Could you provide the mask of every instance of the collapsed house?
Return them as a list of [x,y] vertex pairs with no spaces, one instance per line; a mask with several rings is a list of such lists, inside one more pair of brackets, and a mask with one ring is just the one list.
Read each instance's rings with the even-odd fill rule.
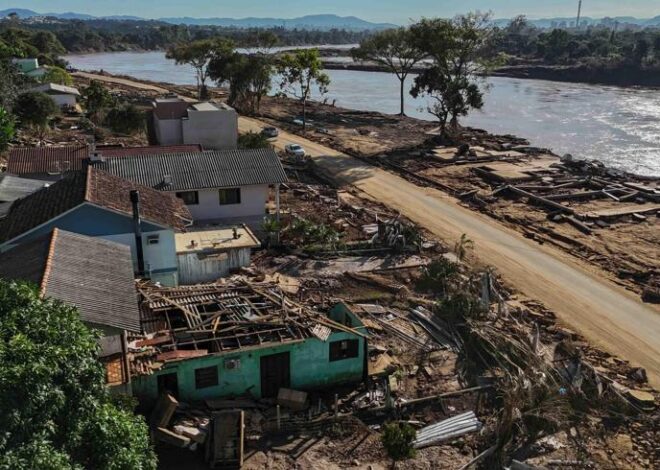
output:
[[130,340],[128,346],[133,394],[145,402],[152,402],[165,392],[180,400],[191,401],[238,396],[248,394],[256,398],[276,397],[280,389],[311,390],[348,383],[362,382],[367,372],[367,338],[365,326],[349,309],[339,303],[327,316],[287,299],[276,284],[250,284],[238,282],[230,285],[212,284],[173,288],[158,287],[152,284],[140,285],[142,326],[147,336]]

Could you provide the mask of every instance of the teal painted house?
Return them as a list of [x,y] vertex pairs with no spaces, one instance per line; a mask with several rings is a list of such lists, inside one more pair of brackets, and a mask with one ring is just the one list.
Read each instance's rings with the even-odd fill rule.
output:
[[[146,373],[136,373],[132,379],[132,393],[144,402],[154,401],[162,392],[170,392],[182,401],[194,401],[248,394],[256,398],[276,397],[280,388],[289,388],[308,391],[322,389],[346,383],[359,383],[365,378],[367,369],[367,348],[366,329],[360,320],[344,304],[338,304],[327,316],[292,305],[272,286],[235,286],[227,289],[219,286],[195,286],[187,289],[160,289],[146,293],[149,298],[169,299],[165,302],[144,301],[142,310],[151,318],[165,315],[168,322],[176,324],[181,320],[179,305],[190,311],[185,316],[192,316],[200,305],[212,314],[200,316],[201,324],[214,325],[219,318],[218,326],[210,332],[202,327],[193,327],[184,332],[161,331],[145,343],[158,343],[147,362],[137,356],[132,368]],[[129,349],[139,348],[140,342],[133,342]]]
[[140,220],[142,250],[145,266],[145,274],[153,280],[168,285],[176,285],[178,281],[174,231],[182,231],[190,221],[190,214],[184,204],[172,195],[132,183],[89,166],[85,171],[73,173],[56,182],[12,203],[6,216],[0,220],[0,253],[41,238],[56,229],[116,242],[130,247],[134,266],[137,270],[137,255],[135,229],[130,192],[137,189],[140,196]]

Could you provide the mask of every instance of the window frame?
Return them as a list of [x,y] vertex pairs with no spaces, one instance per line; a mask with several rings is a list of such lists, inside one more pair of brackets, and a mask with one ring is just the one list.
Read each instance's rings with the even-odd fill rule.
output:
[[334,341],[329,343],[329,362],[334,362],[349,359],[359,358],[359,347],[360,341],[357,339],[344,339],[342,340]]
[[[219,378],[218,365],[213,365],[215,366],[202,367],[194,369],[195,381],[195,388],[196,390],[218,386],[219,382]],[[204,374],[211,374],[209,375],[202,375]]]
[[[199,191],[182,191],[180,192],[176,192],[176,197],[180,198],[186,205],[199,205]],[[185,197],[190,195],[193,195],[193,202],[190,202],[185,199]]]
[[[237,205],[241,204],[241,189],[239,186],[234,188],[222,188],[218,190],[218,199],[219,205],[223,206],[230,205]],[[232,199],[231,201],[227,202],[228,197],[226,195],[223,203],[223,194],[225,195],[232,194],[236,195],[235,201]]]

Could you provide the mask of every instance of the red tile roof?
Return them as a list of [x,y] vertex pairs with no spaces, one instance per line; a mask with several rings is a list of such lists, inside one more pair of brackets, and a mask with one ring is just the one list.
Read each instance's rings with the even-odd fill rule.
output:
[[[85,143],[80,145],[36,147],[25,147],[13,148],[9,154],[7,164],[7,172],[16,175],[56,175],[70,171],[78,171],[84,169],[84,161],[89,157],[90,149]],[[173,145],[168,146],[121,147],[105,148],[98,148],[97,152],[104,156],[115,157],[138,155],[151,155],[167,153],[177,153],[181,152],[192,153],[203,152],[202,145]]]
[[13,203],[5,218],[0,219],[0,243],[8,241],[86,202],[111,210],[131,215],[132,207],[129,194],[131,190],[139,190],[140,194],[141,213],[144,220],[178,230],[182,230],[192,218],[189,211],[183,202],[173,194],[159,191],[118,177],[93,167],[88,167],[87,171],[73,173],[51,185]]

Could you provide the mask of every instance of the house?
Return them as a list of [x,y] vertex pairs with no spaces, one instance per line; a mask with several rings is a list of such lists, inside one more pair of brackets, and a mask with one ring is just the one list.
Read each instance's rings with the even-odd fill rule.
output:
[[265,283],[236,283],[200,285],[183,288],[161,288],[153,286],[141,286],[142,327],[147,336],[128,343],[129,352],[137,351],[130,364],[133,393],[144,402],[154,401],[162,392],[168,392],[184,402],[251,394],[255,398],[276,398],[280,387],[305,391],[364,381],[367,371],[367,335],[363,323],[341,303],[327,315],[294,303],[285,297],[277,285]]
[[40,66],[37,58],[16,58],[12,59],[12,63],[18,68],[20,72],[29,77],[33,78],[38,79],[44,76],[47,72],[47,68]]
[[261,246],[260,242],[246,225],[241,226],[213,228],[205,229],[194,229],[188,232],[175,234],[175,238],[179,280],[180,285],[186,285],[207,282],[212,282],[231,273],[233,270],[250,265],[252,250]]
[[200,144],[209,149],[237,149],[238,129],[238,115],[234,109],[223,103],[207,102],[193,103],[177,98],[159,98],[152,103],[154,132],[157,142],[162,145],[193,144]]
[[35,87],[29,91],[45,93],[50,96],[57,105],[61,108],[76,108],[77,100],[81,95],[77,88],[51,83],[46,83]]
[[151,154],[179,152],[194,153],[202,151],[202,147],[198,145],[165,146],[127,147],[106,147],[84,144],[77,145],[34,147],[17,147],[10,150],[7,161],[7,172],[22,177],[50,181],[55,181],[70,172],[83,170],[87,161],[92,158],[102,158],[107,156],[147,155]]
[[0,278],[29,281],[37,285],[42,296],[56,299],[77,307],[83,322],[92,327],[101,330],[105,336],[121,334],[124,330],[140,333],[140,322],[137,293],[133,273],[133,265],[130,248],[126,245],[73,233],[55,228],[49,232],[0,254]]
[[276,153],[271,149],[250,149],[248,150],[218,150],[199,153],[178,153],[121,157],[108,157],[97,163],[98,167],[122,178],[134,181],[140,184],[175,194],[185,202],[196,224],[207,224],[213,222],[225,224],[244,223],[255,229],[259,228],[266,213],[266,204],[269,198],[271,184],[275,189],[276,206],[279,200],[279,185],[287,181],[286,173]]
[[48,185],[48,183],[40,180],[36,180],[18,177],[7,173],[0,173],[0,218],[4,217],[15,200],[20,199],[29,195]]
[[177,285],[177,264],[175,246],[175,232],[182,231],[190,222],[190,213],[179,198],[117,177],[90,166],[86,171],[74,172],[51,185],[13,203],[5,217],[0,220],[0,253],[48,234],[55,228],[75,233],[117,242],[131,247],[135,272],[167,285]]

